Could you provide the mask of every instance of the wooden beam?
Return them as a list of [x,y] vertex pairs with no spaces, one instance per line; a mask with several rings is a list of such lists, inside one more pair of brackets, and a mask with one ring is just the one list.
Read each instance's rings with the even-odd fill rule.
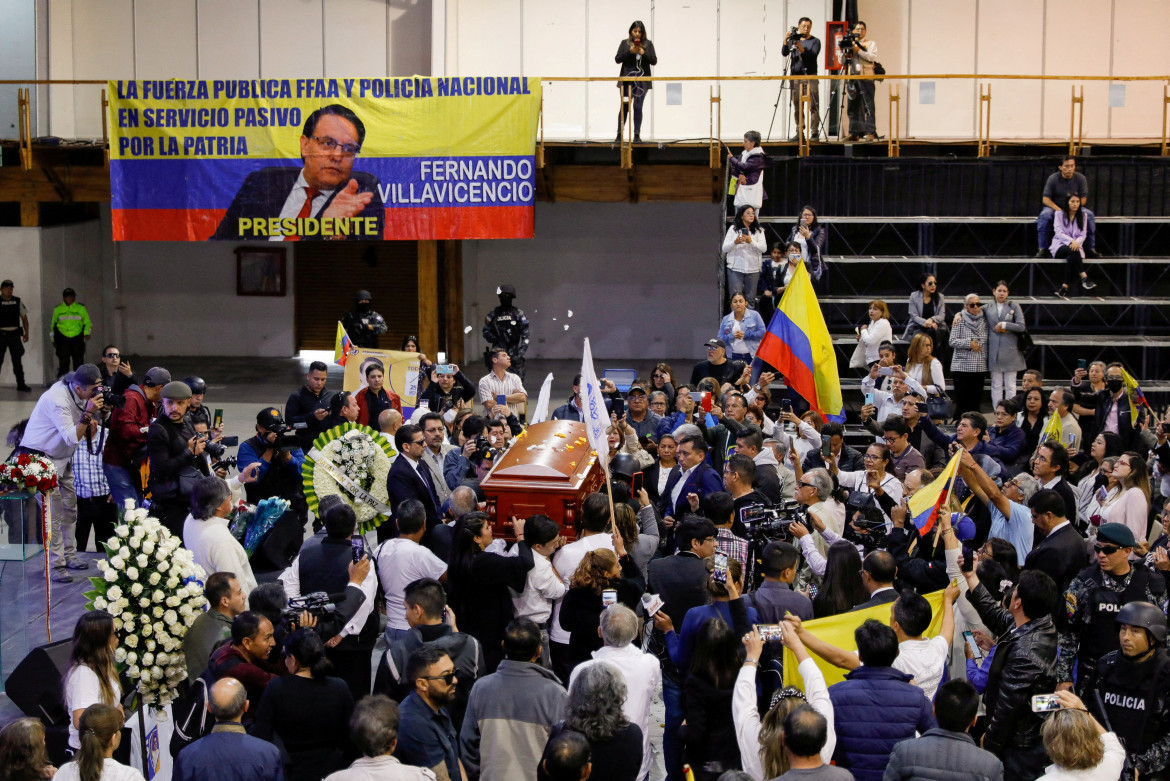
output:
[[439,300],[438,279],[438,242],[433,240],[423,240],[418,242],[417,272],[418,320],[417,335],[421,352],[428,353],[428,358],[433,358],[439,343],[439,323],[438,304]]
[[38,227],[40,224],[39,203],[35,201],[21,201],[20,205],[21,227]]
[[445,337],[444,341],[449,361],[462,365],[464,361],[464,332],[462,262],[462,241],[456,240],[444,241],[443,256],[445,287]]

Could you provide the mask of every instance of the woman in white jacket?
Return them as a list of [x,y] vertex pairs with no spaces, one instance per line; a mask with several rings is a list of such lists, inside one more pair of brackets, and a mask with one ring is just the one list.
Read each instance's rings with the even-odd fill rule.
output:
[[1115,734],[1106,730],[1089,712],[1084,703],[1069,690],[1055,693],[1062,707],[1046,718],[1041,730],[1044,748],[1054,764],[1047,767],[1042,778],[1046,781],[1115,781],[1120,775],[1124,765],[1126,753]]
[[762,257],[768,248],[764,229],[757,219],[756,210],[750,206],[742,206],[737,211],[732,225],[728,230],[721,249],[726,256],[728,299],[739,293],[744,295],[750,308],[755,309],[757,284],[762,264]]
[[827,720],[827,740],[821,751],[821,759],[828,765],[835,749],[834,714],[825,679],[791,625],[785,623],[782,638],[783,645],[792,650],[798,665],[797,670],[804,684],[804,692],[789,688],[778,690],[762,724],[757,707],[756,678],[764,643],[756,627],[742,639],[747,652],[733,691],[732,712],[743,771],[759,781],[780,776],[789,770],[782,740],[782,724],[787,713],[806,702]]

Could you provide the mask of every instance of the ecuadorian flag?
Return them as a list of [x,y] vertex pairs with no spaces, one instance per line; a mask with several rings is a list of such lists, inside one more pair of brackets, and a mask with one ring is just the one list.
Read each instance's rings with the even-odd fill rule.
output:
[[335,342],[335,364],[345,366],[348,357],[354,349],[352,343],[340,321],[338,321]]
[[844,423],[845,417],[834,348],[808,273],[802,260],[788,285],[757,352],[759,358],[775,367],[786,378],[787,384],[809,402],[810,406],[828,420]]
[[921,534],[925,535],[932,530],[938,518],[942,508],[947,502],[959,469],[962,451],[958,450],[937,478],[914,494],[908,501],[909,512],[914,524]]

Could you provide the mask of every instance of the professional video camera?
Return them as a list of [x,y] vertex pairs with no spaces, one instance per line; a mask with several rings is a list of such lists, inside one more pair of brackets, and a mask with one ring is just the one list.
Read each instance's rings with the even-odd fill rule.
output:
[[857,34],[851,31],[843,35],[839,41],[838,46],[845,51],[846,56],[852,56],[853,45],[862,46],[861,37]]
[[778,506],[768,507],[761,506],[745,508],[739,519],[746,525],[753,539],[758,539],[764,542],[775,540],[792,541],[790,527],[793,522],[805,523],[807,516],[805,507],[794,500],[789,500]]
[[121,394],[114,393],[112,389],[108,386],[102,386],[98,388],[98,395],[99,393],[105,408],[123,408],[126,403],[126,397]]
[[863,545],[867,551],[884,546],[887,534],[885,517],[873,494],[854,490],[848,497],[846,505],[846,523],[843,536],[854,543]]
[[787,37],[790,39],[797,38],[801,37],[797,26],[791,27]]
[[282,620],[291,630],[298,628],[302,612],[307,612],[316,618],[320,627],[323,620],[331,617],[336,614],[336,606],[328,593],[320,591],[297,597],[293,597],[288,600],[288,605],[282,612]]
[[238,466],[238,460],[237,456],[230,456],[225,458],[219,459],[212,464],[212,468],[216,470],[221,469],[229,470]]
[[283,422],[278,422],[267,427],[268,431],[276,435],[275,441],[267,445],[281,453],[289,452],[300,447],[300,443],[293,426]]

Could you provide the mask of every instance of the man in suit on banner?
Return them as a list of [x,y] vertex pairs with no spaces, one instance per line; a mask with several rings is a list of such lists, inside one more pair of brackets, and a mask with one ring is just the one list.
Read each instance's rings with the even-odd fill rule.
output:
[[[365,140],[365,126],[352,110],[339,104],[329,104],[315,111],[306,120],[299,141],[303,167],[281,166],[266,167],[248,174],[213,236],[212,240],[238,240],[264,237],[271,241],[294,241],[304,239],[332,239],[369,240],[383,238],[384,204],[378,191],[379,181],[373,174],[353,170],[354,160]],[[271,218],[281,218],[279,230],[271,230]]]

